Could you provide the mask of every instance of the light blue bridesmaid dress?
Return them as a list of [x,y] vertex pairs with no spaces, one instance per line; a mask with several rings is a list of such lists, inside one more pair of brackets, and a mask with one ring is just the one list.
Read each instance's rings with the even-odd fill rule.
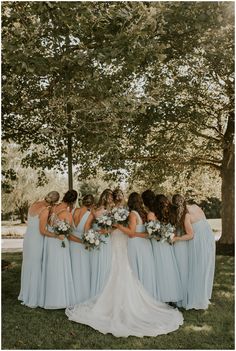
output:
[[209,299],[211,298],[214,277],[215,263],[215,239],[213,233],[209,224],[207,220],[204,218],[192,224],[194,234],[194,238],[189,241],[189,271],[187,304],[186,309],[207,309],[210,303]]
[[165,302],[175,302],[183,300],[183,290],[180,277],[179,271],[174,252],[173,246],[166,242],[162,243],[154,239],[151,239],[152,246],[154,258],[155,270],[155,277],[157,296],[158,301]]
[[38,214],[34,216],[28,215],[28,223],[26,233],[24,234],[23,249],[23,258],[21,274],[21,286],[20,293],[18,299],[22,301],[22,305],[23,304],[29,307],[34,308],[39,305],[40,291],[42,271],[41,272],[42,264],[43,252],[44,236],[40,233],[39,228],[39,215],[44,209]]
[[[90,265],[91,269],[90,292],[90,297],[92,298],[100,294],[104,288],[107,282],[109,276],[111,265],[112,255],[111,240],[110,235],[108,236],[102,235],[102,239],[105,243],[101,244],[99,249],[94,249],[90,251]],[[99,229],[98,225],[94,222],[93,227],[94,230]]]
[[[183,290],[183,298],[182,300],[177,302],[177,306],[180,307],[186,307],[187,303],[187,287],[188,283],[189,265],[189,261],[188,263],[189,257],[189,242],[188,240],[184,240],[182,241],[178,241],[174,243],[173,247],[176,260],[178,268]],[[182,228],[177,228],[176,232],[177,236],[181,236],[185,234]]]
[[[155,281],[155,275],[154,262],[152,248],[150,240],[148,239],[138,237],[128,238],[128,256],[131,268],[135,275],[139,280],[142,284],[145,289],[152,297],[157,298],[156,286]],[[135,213],[137,217],[138,221],[136,227],[136,232],[145,232],[145,227],[142,223],[142,220],[139,214],[135,211],[130,211]]]
[[[75,305],[76,302],[74,288],[71,265],[70,250],[70,246],[69,242],[67,238],[64,239],[65,245],[64,249],[61,245],[62,241],[56,238],[45,237],[44,244],[44,249],[42,267],[42,282],[40,292],[40,302],[39,306],[46,309],[60,309]],[[53,227],[48,226],[48,231],[53,231]],[[56,216],[54,216],[55,221]]]
[[[76,301],[76,304],[86,301],[90,298],[90,277],[91,273],[90,262],[90,252],[84,248],[84,245],[76,242],[70,241],[70,252],[72,268],[72,273],[74,285]],[[73,235],[79,238],[81,238],[84,231],[84,226],[89,216],[90,211],[86,211],[80,221],[78,225],[74,230]]]

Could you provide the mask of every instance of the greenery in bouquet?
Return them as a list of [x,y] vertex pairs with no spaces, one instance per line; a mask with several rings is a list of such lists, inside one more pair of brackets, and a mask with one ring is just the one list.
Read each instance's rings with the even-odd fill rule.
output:
[[[69,223],[65,220],[58,220],[54,223],[56,224],[53,226],[54,233],[59,236],[60,235],[64,235],[67,239],[71,233],[72,234],[73,229]],[[61,246],[64,248],[66,247],[65,242],[63,239],[62,242]]]

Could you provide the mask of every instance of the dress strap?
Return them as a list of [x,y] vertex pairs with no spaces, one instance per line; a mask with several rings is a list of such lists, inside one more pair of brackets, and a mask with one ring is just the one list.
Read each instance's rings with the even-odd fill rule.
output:
[[134,210],[130,211],[134,213],[135,213],[138,220],[138,223],[136,224],[140,225],[144,223],[143,222],[138,212]]

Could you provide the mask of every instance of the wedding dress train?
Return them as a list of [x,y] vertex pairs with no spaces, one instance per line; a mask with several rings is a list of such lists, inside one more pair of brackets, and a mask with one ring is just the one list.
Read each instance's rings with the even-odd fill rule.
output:
[[104,334],[110,333],[117,337],[127,337],[131,335],[139,337],[148,336],[155,336],[168,333],[178,329],[183,323],[183,316],[179,311],[163,303],[155,301],[144,288],[140,282],[135,276],[130,267],[127,252],[127,241],[128,237],[118,230],[114,230],[111,236],[112,244],[112,264],[110,274],[106,285],[100,295],[66,310],[66,314],[70,320],[80,323],[88,325]]

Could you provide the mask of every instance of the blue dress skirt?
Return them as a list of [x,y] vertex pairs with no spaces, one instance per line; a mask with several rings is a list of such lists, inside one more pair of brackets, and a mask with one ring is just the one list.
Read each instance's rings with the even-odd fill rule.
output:
[[158,301],[165,302],[175,302],[183,300],[183,290],[182,286],[178,267],[174,252],[173,246],[166,242],[162,243],[154,239],[151,239],[152,246],[154,259],[155,269],[155,277],[157,296]]
[[[176,260],[181,281],[183,290],[183,296],[182,300],[177,302],[177,306],[180,307],[186,307],[187,303],[187,290],[189,271],[189,241],[184,240],[182,241],[178,241],[174,243],[173,247]],[[181,235],[185,234],[181,231],[177,231],[177,235],[181,236]]]
[[[102,243],[99,249],[93,249],[90,253],[91,280],[90,281],[90,297],[92,298],[100,294],[104,288],[107,282],[109,275],[111,266],[112,256],[111,240],[110,235],[108,236],[102,235],[102,238],[105,243]],[[98,229],[97,223],[92,226],[94,230]]]
[[22,305],[23,304],[29,307],[34,308],[39,305],[40,292],[42,273],[42,264],[43,252],[44,236],[40,234],[39,227],[39,215],[33,216],[28,215],[28,224],[26,232],[24,236],[23,247],[23,258],[21,274],[21,287],[18,299],[22,301]]
[[[44,250],[42,268],[42,282],[40,292],[40,307],[47,309],[60,309],[75,305],[76,301],[73,281],[72,274],[70,252],[70,245],[68,239],[64,239],[65,245],[64,249],[61,245],[62,241],[58,239],[49,237],[45,237],[44,244]],[[53,227],[48,227],[48,231],[53,231]]]
[[[90,252],[84,248],[84,245],[76,242],[70,241],[70,253],[72,268],[72,273],[75,292],[76,304],[86,301],[90,298],[90,277],[91,273],[90,260]],[[86,211],[82,218],[80,222],[75,230],[74,229],[73,235],[79,238],[81,238],[84,231],[84,226],[89,216],[90,211]]]
[[207,309],[210,303],[209,299],[211,298],[214,277],[215,263],[215,240],[214,235],[208,222],[205,218],[192,224],[194,233],[194,238],[189,241],[189,274],[187,294],[187,304],[186,309]]
[[[155,280],[155,276],[154,261],[151,243],[149,239],[135,237],[128,239],[128,256],[131,268],[135,275],[139,280],[143,286],[146,290],[152,297],[157,298],[157,294]],[[136,226],[136,232],[145,232],[145,226],[140,224]]]

